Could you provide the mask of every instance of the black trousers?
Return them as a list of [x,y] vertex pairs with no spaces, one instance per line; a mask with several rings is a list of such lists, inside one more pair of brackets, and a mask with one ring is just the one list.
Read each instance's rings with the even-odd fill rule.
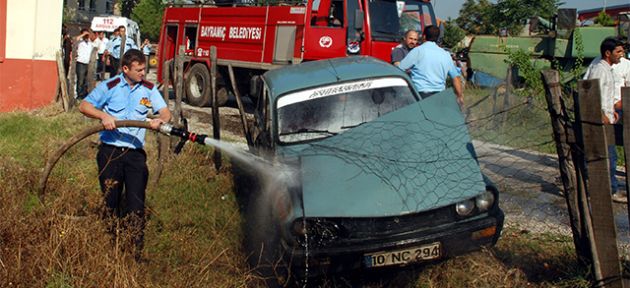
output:
[[145,53],[145,63],[146,61],[145,70],[145,74],[148,75],[150,70],[150,55],[146,55]]
[[[99,148],[96,158],[99,170],[99,180],[101,189],[104,194],[106,209],[104,216],[110,220],[114,216],[124,219],[122,226],[131,236],[130,240],[135,244],[136,252],[138,256],[142,249],[145,223],[145,191],[148,180],[148,169],[146,163],[146,153],[141,149],[135,149],[121,148],[105,144],[102,144]],[[114,233],[116,224],[114,221],[110,227],[110,232]]]
[[114,75],[118,74],[119,64],[120,66],[120,60],[112,56],[110,56],[111,69],[110,72],[110,77],[111,79]]
[[103,60],[103,54],[98,54],[97,65],[97,70],[96,72],[97,76],[97,80],[103,80],[104,78],[105,67],[105,63]]
[[76,71],[77,81],[76,85],[77,89],[77,97],[78,99],[82,99],[86,97],[88,92],[87,85],[87,76],[88,64],[77,62],[76,65]]

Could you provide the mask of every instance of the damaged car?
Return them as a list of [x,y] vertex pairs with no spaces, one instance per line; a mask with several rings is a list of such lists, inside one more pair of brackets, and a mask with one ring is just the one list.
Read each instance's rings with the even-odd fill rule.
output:
[[245,240],[250,266],[279,286],[299,284],[322,275],[354,270],[370,271],[383,268],[429,263],[494,245],[500,236],[504,215],[498,204],[499,191],[481,172],[467,127],[455,96],[450,89],[425,99],[420,98],[407,74],[392,65],[370,57],[357,56],[304,63],[266,72],[260,79],[256,95],[251,149],[273,164],[266,168],[252,169],[245,180],[237,180],[234,184],[251,183],[245,218]]

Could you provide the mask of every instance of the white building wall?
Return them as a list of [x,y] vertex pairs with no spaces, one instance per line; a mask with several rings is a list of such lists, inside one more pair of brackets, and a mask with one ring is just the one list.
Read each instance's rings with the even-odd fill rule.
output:
[[78,23],[89,23],[94,16],[110,15],[114,14],[114,6],[115,0],[96,0],[92,1],[88,0],[84,0],[84,5],[82,9],[79,9],[78,0],[66,0],[66,8],[69,13],[67,16],[71,22]]
[[7,0],[7,18],[6,47],[5,58],[10,59],[55,60],[55,53],[60,49],[62,17],[63,9],[63,0]]

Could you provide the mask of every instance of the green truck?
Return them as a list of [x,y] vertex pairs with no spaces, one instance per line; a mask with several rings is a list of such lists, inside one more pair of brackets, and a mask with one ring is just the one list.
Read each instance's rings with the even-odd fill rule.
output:
[[529,54],[535,67],[543,68],[551,66],[554,58],[560,66],[559,69],[567,71],[574,67],[577,59],[581,56],[584,60],[581,65],[588,65],[594,57],[599,56],[599,46],[603,39],[613,36],[627,36],[630,23],[627,15],[620,15],[616,27],[591,26],[587,27],[576,27],[576,9],[559,9],[557,18],[550,22],[539,19],[530,21],[530,30],[542,30],[542,32],[526,36],[501,36],[485,35],[475,36],[468,48],[468,56],[469,66],[475,71],[479,71],[500,79],[506,79],[508,68],[507,60],[509,56],[509,51],[522,50]]

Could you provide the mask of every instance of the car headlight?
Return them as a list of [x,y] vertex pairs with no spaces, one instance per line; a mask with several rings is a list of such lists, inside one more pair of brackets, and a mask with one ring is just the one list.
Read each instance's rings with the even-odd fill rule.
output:
[[470,199],[457,203],[455,206],[456,211],[458,215],[462,216],[466,216],[470,215],[473,211],[475,207],[475,201],[474,201]]
[[490,191],[486,190],[485,192],[476,197],[475,202],[476,205],[480,212],[484,212],[491,208],[494,203],[495,199],[494,194]]

